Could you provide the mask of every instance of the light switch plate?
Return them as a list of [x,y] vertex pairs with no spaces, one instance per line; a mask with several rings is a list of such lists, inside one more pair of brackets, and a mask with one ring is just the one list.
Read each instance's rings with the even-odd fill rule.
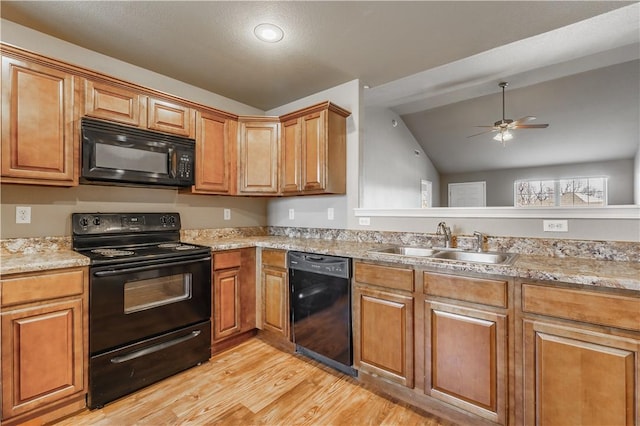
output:
[[327,207],[327,219],[330,220],[334,220],[334,208],[329,207],[328,209]]
[[293,208],[291,208],[288,210],[288,214],[289,220],[294,220],[295,216],[295,212]]
[[360,217],[359,220],[359,225],[365,226],[369,226],[370,224],[370,218],[368,217]]
[[223,219],[226,220],[230,220],[231,218],[231,210],[227,208],[224,208],[223,211]]

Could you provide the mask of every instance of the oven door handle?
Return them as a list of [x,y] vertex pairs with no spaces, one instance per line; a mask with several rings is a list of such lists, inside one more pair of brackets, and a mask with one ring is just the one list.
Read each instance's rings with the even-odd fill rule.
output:
[[168,263],[166,264],[158,263],[151,265],[127,268],[106,270],[104,271],[97,271],[93,273],[96,277],[104,277],[118,275],[125,273],[138,272],[147,270],[156,269],[159,267],[168,267],[185,265],[199,262],[204,261],[211,260],[211,257],[206,257],[202,258]]
[[189,334],[169,341],[154,345],[150,347],[124,355],[112,358],[109,362],[116,364],[122,363],[154,353],[163,350],[167,348],[194,338],[201,334],[201,330],[195,330]]

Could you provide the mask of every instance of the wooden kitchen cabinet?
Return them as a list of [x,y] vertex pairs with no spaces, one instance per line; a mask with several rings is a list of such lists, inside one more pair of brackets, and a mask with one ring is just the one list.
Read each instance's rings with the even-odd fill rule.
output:
[[190,192],[204,194],[235,195],[237,186],[237,152],[236,148],[237,134],[237,118],[212,111],[197,111],[196,116],[196,129],[195,184],[191,187]]
[[212,306],[213,317],[212,322],[212,352],[217,352],[239,342],[244,338],[249,338],[256,327],[255,254],[255,248],[248,248],[235,250],[222,251],[213,253]]
[[425,361],[425,394],[499,424],[507,424],[508,380],[508,284],[507,280],[479,278],[439,273],[423,272],[425,337],[424,357]]
[[85,85],[84,115],[92,117],[116,122],[141,128],[193,138],[194,134],[194,127],[195,111],[188,107],[177,103],[149,95],[140,90],[113,82],[102,81],[87,79]]
[[280,175],[281,183],[280,190],[283,195],[310,194],[320,194],[325,193],[342,194],[346,193],[346,119],[351,113],[329,102],[324,102],[280,117],[282,124],[281,163]]
[[517,411],[517,424],[610,425],[640,425],[640,395],[638,385],[640,381],[640,300],[637,296],[601,291],[591,291],[554,285],[550,286],[522,283],[522,344],[521,349],[523,364],[519,375],[522,379],[519,388],[523,409]]
[[3,44],[2,49],[2,95],[1,116],[2,126],[1,134],[2,152],[1,170],[3,183],[18,183],[63,186],[74,186],[78,184],[79,164],[79,134],[80,102],[82,90],[81,79],[68,71],[58,62],[33,55],[28,55]]
[[2,353],[2,424],[16,424],[36,418],[42,422],[50,421],[84,408],[87,385],[87,370],[88,351],[87,290],[88,280],[86,268],[73,268],[43,273],[34,273],[6,276],[0,281],[2,312],[0,316],[2,335],[1,349]]
[[278,195],[278,182],[280,125],[276,117],[256,117],[239,117],[239,144],[238,155],[239,159],[238,166],[239,180],[238,195]]
[[147,125],[148,129],[173,134],[190,138],[194,138],[194,125],[195,111],[188,107],[174,102],[150,96],[147,99]]
[[289,341],[290,331],[289,306],[289,290],[286,259],[286,250],[263,249],[261,255],[262,256],[261,267],[262,305],[262,329],[285,339]]
[[353,317],[354,365],[360,371],[376,375],[390,381],[411,388],[414,383],[414,299],[412,293],[414,284],[413,270],[365,263],[355,261],[354,268]]
[[85,87],[85,102],[84,115],[96,118],[113,121],[123,124],[138,127],[146,127],[146,97],[139,92],[129,88],[111,83],[102,82],[90,80],[86,80]]

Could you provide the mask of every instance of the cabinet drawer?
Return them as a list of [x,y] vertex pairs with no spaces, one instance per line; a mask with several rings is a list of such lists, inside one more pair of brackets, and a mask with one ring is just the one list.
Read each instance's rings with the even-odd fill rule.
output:
[[224,252],[213,253],[213,266],[214,270],[226,269],[235,267],[239,267],[241,264],[241,251],[226,251]]
[[62,272],[5,279],[0,282],[1,303],[2,307],[24,303],[83,294],[85,270],[67,270]]
[[393,267],[361,263],[356,263],[354,277],[357,282],[370,284],[390,288],[412,292],[414,289],[414,281],[413,270]]
[[631,297],[576,289],[558,288],[528,284],[524,283],[522,290],[522,304],[524,312],[551,316],[573,320],[626,329],[640,331],[640,298]]
[[470,302],[506,308],[508,307],[507,289],[508,289],[507,281],[486,279],[434,273],[424,272],[423,276],[424,282],[424,293],[428,295],[455,299]]
[[286,251],[281,250],[277,250],[263,249],[262,252],[262,265],[267,265],[286,269],[287,265],[286,264]]

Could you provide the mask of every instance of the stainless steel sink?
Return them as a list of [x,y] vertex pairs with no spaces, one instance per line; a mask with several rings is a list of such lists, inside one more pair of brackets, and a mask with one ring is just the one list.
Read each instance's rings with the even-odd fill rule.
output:
[[396,246],[383,249],[375,250],[370,251],[376,253],[392,254],[408,256],[431,257],[438,252],[430,248],[421,247],[401,246]]
[[478,252],[460,251],[441,251],[434,254],[432,257],[442,259],[479,263],[498,264],[511,264],[518,255],[514,253]]

